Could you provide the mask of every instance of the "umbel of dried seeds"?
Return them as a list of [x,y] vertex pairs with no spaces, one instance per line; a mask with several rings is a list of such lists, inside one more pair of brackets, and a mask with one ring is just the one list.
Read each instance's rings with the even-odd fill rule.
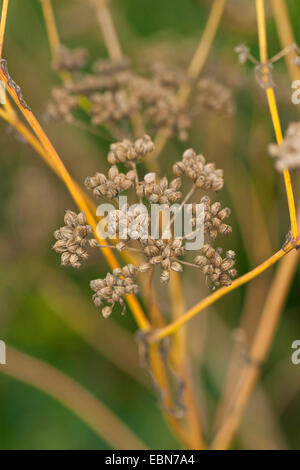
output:
[[46,108],[46,117],[52,120],[57,121],[61,120],[65,122],[70,123],[74,120],[72,113],[79,105],[79,101],[78,97],[71,94],[63,87],[54,87],[51,93],[52,97],[52,101],[48,102]]
[[151,139],[149,135],[144,135],[143,138],[138,138],[135,142],[131,142],[129,139],[125,139],[121,142],[113,143],[110,147],[110,151],[107,158],[109,163],[113,165],[119,162],[124,163],[130,166],[134,163],[152,153],[154,149],[154,144]]
[[197,91],[196,102],[198,107],[202,110],[208,110],[217,112],[223,114],[227,116],[231,116],[234,114],[235,108],[232,97],[232,93],[230,89],[226,87],[212,78],[205,77],[198,82],[197,87]]
[[57,50],[54,58],[52,64],[53,69],[57,71],[73,71],[71,72],[77,71],[84,67],[88,61],[89,55],[87,50],[81,47],[71,50],[64,46],[60,46]]
[[102,314],[104,318],[108,318],[111,314],[114,306],[117,302],[123,306],[122,313],[124,315],[126,307],[124,302],[126,295],[138,293],[139,289],[138,285],[134,283],[134,277],[137,271],[137,268],[131,264],[130,264],[122,268],[115,268],[112,273],[108,273],[104,279],[98,279],[91,281],[90,286],[95,293],[92,297],[96,307],[102,307]]
[[273,143],[269,145],[268,149],[271,156],[276,159],[275,164],[276,168],[280,173],[287,169],[300,169],[300,122],[293,122],[295,123],[290,123],[285,133],[284,138],[281,144],[279,145]]
[[222,189],[224,184],[223,174],[223,170],[216,168],[214,163],[206,163],[205,157],[199,153],[198,156],[193,149],[188,149],[183,153],[182,160],[178,162],[173,165],[173,171],[176,176],[185,176],[190,179],[195,183],[196,187],[201,189],[206,190],[212,189],[214,191],[218,191]]
[[[224,219],[229,217],[231,213],[230,208],[222,208],[221,203],[217,201],[218,202],[211,203],[209,196],[204,196],[200,201],[204,206],[204,233],[207,233],[212,240],[215,240],[218,234],[225,235],[229,235],[233,232],[231,226],[224,223]],[[194,203],[192,206],[193,214],[194,216],[196,209]]]
[[129,70],[129,62],[127,58],[123,58],[120,60],[104,59],[100,59],[94,63],[93,68],[95,72],[96,73],[100,75],[112,75]]
[[227,251],[225,258],[222,258],[222,248],[214,249],[210,244],[206,244],[200,249],[200,254],[195,257],[194,261],[197,266],[199,266],[202,272],[205,276],[208,287],[213,288],[221,286],[230,286],[233,278],[238,274],[234,267],[235,263],[235,252],[231,250]]
[[182,265],[176,260],[185,254],[185,248],[182,239],[157,239],[149,238],[146,240],[141,240],[141,244],[143,248],[143,252],[147,259],[147,263],[146,263],[140,267],[140,271],[145,271],[151,268],[151,265],[155,265],[160,264],[162,271],[160,278],[161,282],[164,283],[168,282],[170,278],[170,270],[178,272],[182,272]]
[[177,99],[176,92],[170,87],[161,85],[156,78],[152,79],[148,79],[143,77],[136,76],[130,81],[129,86],[131,91],[144,106],[144,111],[145,117],[149,117],[156,128],[162,128],[170,135],[175,135],[181,140],[186,140],[187,136],[187,131],[191,126],[191,118],[188,111],[186,103],[181,102]]
[[61,264],[65,266],[69,265],[75,268],[79,268],[84,260],[88,259],[88,254],[86,250],[87,246],[95,247],[99,244],[95,239],[91,237],[93,230],[91,226],[87,225],[86,218],[84,212],[77,213],[67,210],[64,218],[65,226],[54,232],[54,235],[57,240],[53,247],[56,252],[61,254]]
[[138,109],[139,104],[135,96],[130,96],[123,90],[119,90],[115,92],[109,91],[102,93],[96,93],[91,96],[91,101],[92,105],[91,107],[92,123],[95,125],[100,125],[109,121],[119,121],[123,119],[129,119]]
[[[111,238],[115,238],[118,234],[118,238],[122,241],[124,246],[124,241],[144,239],[148,238],[149,233],[149,217],[148,212],[145,206],[141,204],[136,204],[130,207],[128,204],[124,204],[120,210],[117,209],[109,212],[107,219],[107,224],[106,228],[107,232]],[[116,248],[125,248],[118,243]]]
[[145,175],[144,180],[137,185],[136,192],[139,197],[146,197],[151,203],[158,204],[171,204],[176,202],[182,198],[182,193],[178,190],[181,186],[181,179],[177,178],[173,179],[169,184],[167,177],[160,178],[156,183],[157,178],[156,173],[149,173]]
[[100,173],[96,173],[93,177],[87,177],[85,181],[85,186],[92,191],[95,197],[100,198],[104,196],[110,198],[114,198],[118,196],[121,192],[127,190],[133,186],[136,175],[135,171],[131,170],[126,173],[128,174],[120,173],[118,169],[115,165],[109,169],[108,174],[108,179],[104,174]]

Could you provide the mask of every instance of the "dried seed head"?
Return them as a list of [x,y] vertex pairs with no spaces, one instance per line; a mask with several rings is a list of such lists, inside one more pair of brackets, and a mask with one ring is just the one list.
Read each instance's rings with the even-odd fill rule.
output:
[[136,76],[130,83],[131,89],[140,102],[142,107],[146,109],[145,114],[145,118],[150,118],[154,126],[159,129],[163,128],[169,135],[176,135],[181,140],[186,140],[188,135],[187,131],[191,126],[191,118],[186,104],[178,101],[176,94],[176,90],[164,85],[156,79],[149,79]]
[[61,265],[70,265],[76,268],[80,267],[83,261],[87,259],[88,255],[86,251],[86,246],[96,246],[99,244],[95,239],[91,238],[91,233],[93,232],[92,227],[86,224],[86,220],[84,212],[77,214],[75,212],[68,210],[64,217],[65,226],[54,232],[54,236],[57,241],[52,248],[61,255]]
[[195,183],[196,187],[206,190],[211,189],[214,191],[218,191],[222,188],[224,183],[223,176],[223,171],[215,168],[215,166],[212,162],[207,164],[205,159],[203,155],[197,155],[193,149],[187,149],[184,153],[181,161],[176,163],[173,167],[173,171],[176,176],[184,175],[190,179]]
[[226,257],[223,259],[221,255],[222,249],[218,247],[215,251],[210,245],[206,244],[202,248],[199,255],[195,257],[194,261],[200,268],[203,273],[206,277],[206,281],[208,286],[212,288],[215,288],[219,286],[227,286],[231,285],[233,278],[237,275],[237,271],[233,267],[235,263],[235,254],[231,249],[226,253]]
[[138,293],[139,287],[135,284],[133,279],[138,269],[131,265],[127,265],[121,269],[119,268],[114,269],[112,273],[108,273],[104,279],[98,279],[90,282],[90,287],[95,293],[93,297],[94,302],[97,307],[102,307],[102,314],[104,318],[108,318],[111,315],[114,305],[119,302],[123,308],[122,313],[125,313],[125,304],[124,302],[126,295]]
[[227,116],[232,116],[235,111],[235,107],[233,101],[232,94],[231,90],[211,77],[207,78],[204,78],[199,81],[197,85],[197,93],[196,102],[200,110],[208,110],[217,112],[223,114]]
[[72,112],[79,106],[79,101],[78,96],[74,96],[70,94],[68,90],[67,90],[62,86],[53,88],[52,93],[51,91],[52,100],[47,104],[46,109],[45,118],[49,120],[60,121],[64,121],[70,123],[74,120]]
[[120,162],[131,165],[141,159],[152,153],[154,149],[154,145],[151,139],[148,135],[144,135],[144,137],[136,140],[135,142],[131,142],[130,140],[126,139],[121,142],[115,143],[110,146],[110,151],[107,158],[109,163],[114,165],[118,162]]
[[54,59],[52,65],[53,69],[57,71],[69,71],[73,72],[79,70],[85,66],[88,60],[89,55],[87,50],[81,47],[76,49],[70,50],[64,46],[60,46],[56,51]]
[[162,282],[168,282],[170,277],[170,269],[177,272],[182,272],[182,266],[176,259],[184,256],[185,252],[186,251],[182,240],[178,239],[173,240],[171,239],[155,239],[149,238],[145,240],[141,240],[141,245],[142,245],[144,254],[148,260],[147,266],[159,265],[162,269],[162,273],[160,278]]
[[[200,201],[204,206],[204,233],[209,235],[211,239],[215,240],[219,233],[223,235],[229,235],[232,231],[231,226],[223,223],[224,219],[230,216],[231,212],[229,208],[222,208],[220,201],[212,204],[208,196],[204,196]],[[192,223],[194,228],[198,220],[196,212],[197,207],[195,203],[192,206]],[[202,220],[200,215],[200,217],[200,223]]]
[[135,97],[130,95],[123,90],[116,91],[107,91],[103,93],[95,93],[90,96],[91,106],[92,124],[97,125],[102,125],[103,123],[115,121],[120,121],[124,119],[128,119],[138,110],[139,104]]
[[144,180],[137,185],[136,192],[139,197],[144,197],[148,199],[151,203],[160,204],[166,204],[168,205],[176,202],[182,198],[182,194],[178,190],[181,185],[181,181],[180,178],[176,178],[169,183],[165,177],[155,182],[156,178],[156,173],[150,173],[145,176]]
[[85,181],[85,186],[92,191],[95,197],[100,198],[104,196],[109,198],[113,198],[117,197],[120,193],[129,189],[134,185],[135,173],[130,170],[127,174],[119,173],[117,166],[112,166],[108,173],[108,179],[104,174],[98,173],[95,174],[94,177],[87,177]]

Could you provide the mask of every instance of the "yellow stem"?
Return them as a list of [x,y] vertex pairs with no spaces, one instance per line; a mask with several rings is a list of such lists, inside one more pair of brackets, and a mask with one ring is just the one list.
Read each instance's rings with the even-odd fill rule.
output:
[[3,0],[1,17],[0,28],[0,59],[2,58],[2,54],[4,41],[5,30],[7,18],[7,13],[9,0]]
[[54,58],[57,51],[60,45],[60,41],[58,32],[55,19],[53,10],[51,0],[41,0],[41,3],[44,19],[46,26],[48,37],[52,58]]
[[[264,4],[264,0],[256,0],[257,23],[259,40],[260,56],[260,60],[262,64],[267,64],[268,60],[267,47],[266,24]],[[295,239],[299,236],[298,230],[296,212],[293,192],[289,170],[285,170],[283,175],[284,179],[288,202],[291,225],[292,237]],[[274,90],[271,86],[266,89],[266,94],[277,143],[279,145],[281,144],[283,139],[281,126],[278,112]]]
[[150,341],[158,341],[165,337],[174,333],[179,328],[205,309],[230,292],[245,284],[253,279],[269,268],[297,246],[300,246],[300,241],[295,241],[287,244],[284,249],[281,249],[272,256],[255,268],[232,282],[230,286],[221,288],[198,303],[177,320],[163,328],[155,332],[150,339]]
[[123,56],[119,41],[116,32],[113,22],[111,14],[107,4],[107,0],[90,0],[95,9],[97,18],[101,28],[106,46],[109,52],[110,58],[117,61],[121,60]]

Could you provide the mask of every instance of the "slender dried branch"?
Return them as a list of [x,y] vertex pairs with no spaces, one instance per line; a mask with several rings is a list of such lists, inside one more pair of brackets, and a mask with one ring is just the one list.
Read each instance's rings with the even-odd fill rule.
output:
[[53,59],[54,58],[60,45],[60,41],[58,32],[57,28],[51,0],[40,0],[41,2],[42,9],[48,37],[51,54]]
[[117,61],[122,59],[122,52],[120,44],[116,32],[112,18],[110,10],[108,7],[107,0],[90,0],[95,9],[96,15],[101,28],[106,46],[109,52],[111,59]]
[[211,445],[211,449],[227,449],[241,420],[243,413],[251,394],[260,374],[260,365],[263,363],[270,348],[275,334],[294,273],[299,261],[299,254],[295,251],[288,256],[284,258],[280,264],[265,303],[259,324],[250,351],[249,356],[241,373],[234,393],[232,393],[230,402],[227,406],[226,420],[217,433]]
[[42,361],[17,350],[12,347],[8,346],[7,351],[8,360],[6,366],[0,369],[1,372],[40,390],[53,398],[59,402],[80,418],[84,422],[102,439],[106,442],[114,449],[146,449],[145,444],[114,414],[90,392],[83,387],[74,380],[50,365]]
[[294,240],[293,242],[289,242],[283,249],[281,249],[258,266],[252,270],[233,281],[231,285],[227,287],[223,287],[219,289],[212,294],[202,300],[189,310],[177,320],[171,323],[165,327],[153,333],[149,340],[153,342],[158,341],[165,337],[174,333],[179,328],[201,312],[203,310],[214,303],[225,295],[250,281],[256,277],[276,263],[288,253],[296,248],[296,246],[300,246],[300,240]]
[[[221,19],[226,4],[226,0],[214,0],[206,25],[196,50],[190,63],[187,73],[193,82],[199,75],[204,65],[209,53]],[[152,155],[150,164],[154,167],[155,161],[160,155],[168,141],[168,134],[165,129],[161,129],[157,134],[155,141],[155,153]],[[191,93],[192,88],[191,84],[186,84],[181,86],[178,92],[178,99],[181,101],[186,101]]]
[[[295,44],[295,38],[291,26],[291,24],[285,0],[271,0],[271,3],[277,28],[279,35],[280,42],[283,49],[287,49],[293,44]],[[294,64],[293,60],[297,55],[294,48],[292,48],[289,54],[285,56],[286,65],[287,65],[291,78],[295,80],[300,78],[300,72],[299,68]]]
[[9,0],[3,0],[2,7],[1,19],[0,26],[0,59],[2,58],[2,54],[4,41],[5,30],[7,18],[7,15]]

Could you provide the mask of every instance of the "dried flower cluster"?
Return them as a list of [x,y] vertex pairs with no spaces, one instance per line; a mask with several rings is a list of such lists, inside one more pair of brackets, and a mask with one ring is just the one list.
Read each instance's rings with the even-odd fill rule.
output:
[[[124,306],[124,299],[127,294],[136,293],[138,288],[132,280],[137,271],[142,273],[154,269],[157,265],[161,267],[160,279],[163,284],[169,281],[171,271],[181,272],[185,263],[201,270],[205,276],[207,284],[210,288],[229,285],[236,274],[234,252],[228,251],[223,259],[220,248],[215,249],[207,242],[196,256],[193,264],[181,260],[187,253],[186,242],[194,237],[199,232],[199,222],[203,224],[200,229],[204,229],[204,235],[213,241],[220,235],[229,235],[233,229],[224,220],[230,216],[230,208],[223,208],[220,202],[214,202],[206,195],[199,199],[203,209],[202,216],[198,212],[198,203],[190,203],[188,217],[190,221],[191,232],[185,235],[175,236],[174,229],[178,211],[174,213],[167,226],[159,214],[149,213],[146,203],[158,204],[163,211],[168,210],[173,203],[182,202],[176,207],[179,212],[196,189],[219,191],[224,183],[222,170],[216,169],[215,165],[206,161],[203,155],[197,155],[193,149],[185,150],[181,160],[172,167],[176,177],[169,182],[166,177],[160,178],[154,173],[145,174],[143,181],[139,181],[137,165],[145,157],[154,150],[154,145],[149,136],[145,136],[133,142],[126,140],[112,144],[107,157],[110,167],[107,176],[99,172],[85,180],[85,185],[97,198],[108,197],[115,200],[121,192],[131,189],[135,194],[137,203],[132,205],[126,204],[109,212],[104,229],[111,240],[116,239],[116,248],[121,251],[133,249],[141,254],[140,265],[136,267],[129,265],[121,270],[115,270],[105,278],[92,281],[91,286],[95,293],[93,297],[96,305],[103,308],[102,312],[104,317],[109,317],[116,302]],[[54,245],[56,250],[63,253],[63,263],[78,266],[86,254],[82,247],[87,243],[96,246],[98,242],[85,239],[91,230],[85,223],[85,219],[82,213],[78,215],[68,212],[65,219],[67,225],[54,234],[59,241]],[[183,175],[192,181],[192,187],[184,199],[180,190]],[[118,168],[119,163],[130,168],[126,174],[120,172]],[[149,229],[155,227],[156,234]],[[130,246],[130,242],[135,243],[134,247]]]
[[91,289],[96,293],[93,296],[93,301],[97,307],[102,307],[102,314],[104,318],[108,318],[111,314],[114,306],[117,302],[123,306],[122,313],[123,315],[125,312],[125,305],[124,300],[126,295],[138,293],[139,289],[138,285],[134,283],[134,277],[137,270],[134,266],[130,264],[120,269],[118,268],[114,269],[112,273],[108,273],[104,279],[100,279],[92,280],[90,284]]
[[234,267],[235,263],[235,252],[231,250],[227,251],[225,258],[222,258],[222,248],[215,249],[208,244],[205,244],[200,251],[200,255],[197,255],[194,260],[195,264],[199,266],[203,274],[205,275],[207,284],[210,287],[228,286],[232,284],[232,279],[236,276],[237,272]]
[[[231,212],[229,208],[222,208],[220,201],[212,204],[210,199],[208,196],[204,196],[200,201],[204,206],[204,232],[207,233],[212,240],[216,239],[218,234],[225,235],[229,235],[232,233],[232,229],[230,225],[224,223],[224,219],[228,218],[230,216]],[[196,214],[196,209],[194,205],[192,206],[193,212],[193,216],[197,215]],[[193,225],[197,222],[193,220]]]
[[82,68],[87,64],[88,55],[82,47],[71,51],[62,46],[57,53],[53,65],[56,70],[62,71],[67,70],[73,75],[52,93],[52,99],[47,106],[47,116],[55,120],[64,120],[72,123],[72,113],[83,104],[79,97],[84,96],[89,104],[89,112],[91,116],[91,125],[98,126],[113,123],[121,126],[124,120],[129,120],[139,112],[144,127],[150,130],[157,129],[163,129],[170,136],[176,136],[181,140],[186,140],[192,123],[192,116],[202,110],[212,110],[223,113],[228,116],[232,115],[234,109],[231,93],[228,89],[214,80],[209,78],[201,80],[195,90],[195,97],[189,105],[178,99],[177,94],[182,85],[189,83],[189,79],[185,73],[179,70],[168,67],[164,64],[155,62],[150,65],[147,76],[142,76],[134,72],[126,59],[120,61],[106,60],[99,60],[92,64],[92,72],[83,72]]
[[132,142],[128,139],[126,139],[121,142],[110,145],[110,151],[107,158],[109,163],[113,165],[117,163],[124,163],[130,166],[134,163],[138,162],[142,158],[143,158],[152,153],[154,149],[154,145],[151,139],[148,135],[144,135],[143,138],[138,139],[134,142]]
[[[107,220],[107,232],[112,239],[118,235],[119,240],[139,240],[148,238],[149,226],[149,218],[147,209],[143,205],[139,204],[131,206],[124,204],[122,208],[109,212]],[[125,247],[124,241],[117,244],[117,248],[121,250]]]
[[80,47],[72,50],[69,49],[64,46],[60,46],[56,52],[52,65],[53,69],[57,71],[68,71],[72,72],[77,71],[84,67],[87,63],[89,56],[88,51],[85,49]]
[[97,241],[91,237],[93,231],[91,226],[87,225],[86,218],[84,212],[80,212],[78,215],[74,212],[68,210],[65,215],[64,221],[66,225],[55,231],[54,235],[57,241],[54,245],[53,248],[56,252],[61,254],[61,264],[65,266],[69,265],[75,268],[79,268],[83,262],[89,257],[85,247],[89,246],[94,247],[98,245]]
[[63,121],[69,123],[71,123],[74,119],[72,112],[79,106],[79,100],[78,96],[70,94],[65,88],[61,87],[54,87],[51,92],[52,100],[48,103],[45,115],[46,118],[57,121]]
[[109,170],[108,175],[108,179],[104,174],[100,173],[96,173],[93,177],[87,177],[85,181],[85,186],[90,190],[92,190],[95,197],[100,198],[104,196],[110,198],[114,198],[118,196],[121,192],[127,190],[133,186],[136,175],[132,169],[126,173],[128,174],[120,173],[118,169],[114,164]]
[[92,124],[97,125],[101,125],[107,122],[122,121],[120,120],[129,119],[138,109],[138,102],[134,96],[130,96],[125,90],[118,90],[117,92],[107,91],[103,93],[94,93],[91,97],[91,108]]
[[193,149],[189,149],[184,152],[182,160],[174,164],[173,171],[176,176],[185,176],[193,181],[197,188],[200,188],[206,190],[212,189],[213,191],[217,191],[221,190],[224,184],[223,175],[223,170],[217,169],[216,168],[214,163],[206,163],[205,157],[201,154],[197,155]]
[[143,252],[147,259],[147,262],[141,266],[141,270],[144,271],[151,268],[151,265],[160,265],[162,270],[160,277],[161,282],[164,283],[168,282],[170,278],[170,270],[177,272],[181,272],[183,269],[181,264],[176,260],[185,255],[185,249],[183,240],[177,239],[159,239],[157,240],[150,238],[146,240],[141,240],[141,244],[143,248]]
[[300,169],[300,122],[293,122],[295,123],[290,123],[287,129],[282,143],[279,145],[273,143],[269,145],[269,151],[270,155],[276,159],[275,165],[277,170],[280,172],[282,172],[287,169]]
[[138,183],[136,192],[139,197],[144,197],[148,199],[151,203],[158,204],[165,204],[169,205],[178,201],[182,198],[182,193],[178,191],[182,183],[180,178],[175,178],[169,183],[166,177],[161,178],[156,182],[157,177],[155,173],[149,173],[144,176],[144,181]]
[[206,110],[215,111],[223,114],[227,116],[232,116],[235,111],[231,90],[215,80],[215,79],[206,77],[200,80],[197,85],[197,100],[196,100],[198,107],[202,110]]

